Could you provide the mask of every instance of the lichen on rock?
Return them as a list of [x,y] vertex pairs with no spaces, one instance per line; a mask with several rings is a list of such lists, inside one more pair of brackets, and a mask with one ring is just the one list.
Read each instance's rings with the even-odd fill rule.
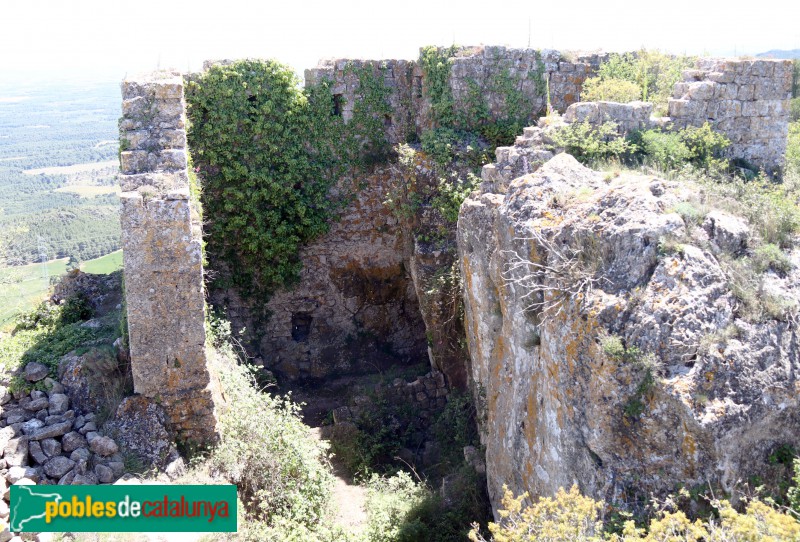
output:
[[[503,195],[489,192],[474,194],[460,209],[458,238],[475,396],[483,398],[487,418],[482,428],[490,495],[497,506],[505,483],[515,494],[550,495],[577,482],[583,492],[610,502],[638,499],[673,490],[675,485],[718,484],[726,490],[759,471],[771,449],[780,444],[800,445],[800,416],[795,375],[800,367],[795,326],[786,318],[749,321],[742,316],[721,252],[733,257],[747,246],[744,220],[714,213],[709,227],[692,229],[674,209],[688,193],[686,187],[647,175],[623,174],[615,177],[590,170],[565,153],[548,160],[537,172],[512,180]],[[787,278],[780,295],[796,301],[800,294]],[[623,355],[616,355],[602,344],[610,336],[621,345]]]

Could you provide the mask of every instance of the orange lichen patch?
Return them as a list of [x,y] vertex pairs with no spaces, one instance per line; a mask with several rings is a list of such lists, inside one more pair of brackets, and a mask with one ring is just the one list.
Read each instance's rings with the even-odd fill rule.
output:
[[[687,432],[686,432],[682,441],[682,449],[683,455],[686,460],[685,466],[690,473],[694,471],[696,455],[696,443],[693,437]],[[685,424],[684,429],[685,431]]]
[[505,358],[506,350],[506,341],[505,336],[501,334],[495,343],[491,356],[492,360],[495,360],[497,369],[494,376],[499,376],[499,367]]
[[560,225],[564,220],[563,216],[554,215],[550,212],[546,211],[543,217],[539,221],[539,227],[542,228],[554,227]]
[[556,363],[548,363],[546,366],[547,374],[548,372],[548,377],[553,381],[557,379],[558,375],[558,364]]
[[535,243],[530,243],[530,251],[528,256],[531,262],[538,262],[540,259],[537,248],[537,244]]
[[535,446],[536,439],[537,437],[536,424],[538,416],[538,410],[536,402],[536,393],[535,386],[532,386],[532,388],[528,395],[527,402],[527,408],[526,410],[527,418],[524,432],[526,441],[532,450]]
[[582,350],[590,348],[587,346],[592,342],[591,339],[596,332],[597,324],[594,319],[590,319],[585,323],[581,318],[577,317],[571,320],[571,326],[569,339],[565,346],[565,355],[569,368],[573,368],[572,364],[577,360]]
[[169,371],[167,377],[167,386],[169,390],[173,390],[177,388],[182,379],[182,376],[179,371]]

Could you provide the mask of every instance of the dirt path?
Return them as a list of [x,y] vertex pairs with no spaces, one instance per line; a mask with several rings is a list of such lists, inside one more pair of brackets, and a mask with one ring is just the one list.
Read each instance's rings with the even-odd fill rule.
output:
[[[304,423],[310,426],[312,436],[319,440],[324,440],[322,424],[331,411],[337,407],[347,404],[346,398],[350,390],[359,383],[367,382],[369,378],[349,377],[342,377],[328,382],[323,386],[312,389],[294,389],[291,395],[295,401],[306,404],[302,409]],[[359,532],[365,527],[367,518],[364,506],[367,495],[366,488],[355,483],[335,456],[332,463],[335,480],[333,491],[333,498],[336,508],[335,523],[350,532]]]
[[[346,472],[338,460],[334,456],[332,463],[335,482],[333,489],[333,500],[336,506],[335,523],[350,532],[360,532],[366,524],[367,518],[364,506],[366,501],[367,493],[366,488],[355,483]],[[311,433],[313,437],[322,440],[321,428],[313,426]]]

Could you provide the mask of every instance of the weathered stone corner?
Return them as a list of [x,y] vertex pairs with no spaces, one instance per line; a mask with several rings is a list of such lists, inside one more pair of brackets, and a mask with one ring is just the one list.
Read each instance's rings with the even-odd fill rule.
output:
[[165,406],[170,427],[179,439],[202,444],[214,441],[217,437],[215,409],[218,385],[208,365],[205,350],[205,309],[202,256],[202,233],[189,193],[183,88],[181,75],[160,72],[122,82],[123,115],[120,125],[120,174],[125,287],[131,360],[135,392]]
[[675,84],[673,97],[669,102],[669,115],[677,127],[692,125],[698,127],[709,121],[713,129],[726,135],[730,140],[729,157],[742,159],[770,171],[780,170],[784,164],[790,114],[790,103],[792,84],[792,62],[788,60],[757,59],[753,60],[704,58],[698,61],[696,69],[683,71],[681,82]]

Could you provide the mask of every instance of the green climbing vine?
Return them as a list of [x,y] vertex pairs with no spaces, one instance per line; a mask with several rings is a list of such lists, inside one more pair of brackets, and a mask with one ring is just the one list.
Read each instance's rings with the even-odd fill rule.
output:
[[[196,171],[202,183],[202,202],[208,218],[205,231],[210,255],[225,262],[231,271],[229,278],[246,294],[266,296],[297,278],[301,265],[298,251],[303,244],[327,231],[338,209],[352,197],[355,188],[346,186],[346,180],[386,153],[388,148],[381,122],[389,108],[381,78],[368,67],[347,66],[349,71],[358,77],[363,100],[354,105],[352,122],[345,123],[335,109],[342,106],[333,95],[328,80],[304,90],[291,69],[274,61],[245,60],[226,65],[216,65],[187,86],[189,127],[188,138]],[[330,188],[338,183],[341,188],[339,197],[332,197]]]
[[441,48],[434,46],[426,46],[421,49],[419,61],[426,79],[428,95],[430,101],[432,120],[442,127],[453,127],[456,121],[454,108],[455,104],[449,79],[452,65],[452,59],[459,49],[455,44],[447,48]]
[[[459,51],[458,47],[441,48],[432,46],[423,48],[420,55],[420,64],[425,74],[427,93],[431,106],[431,118],[436,126],[478,134],[492,147],[510,144],[526,125],[544,112],[544,103],[539,103],[535,96],[545,96],[547,92],[546,69],[541,54],[537,54],[535,69],[522,76],[516,74],[498,57],[493,59],[483,80],[468,78],[464,80],[467,86],[465,98],[459,103],[455,100],[450,82],[450,77],[453,58]],[[499,97],[503,104],[502,116],[493,115],[487,102],[487,94]],[[532,81],[535,94],[523,92],[526,79]]]
[[[385,119],[392,116],[393,110],[388,102],[391,91],[384,83],[382,73],[386,66],[382,64],[379,69],[381,73],[377,75],[372,65],[357,65],[352,62],[348,62],[344,69],[345,77],[354,76],[358,79],[360,98],[354,104],[352,121],[348,124],[348,135],[357,134],[366,143],[359,154],[368,162],[384,162],[391,149],[385,135]],[[359,156],[355,155],[350,158],[355,162],[359,161]]]
[[[324,80],[304,90],[291,70],[274,61],[245,60],[225,65],[217,65],[187,83],[188,137],[205,212],[207,251],[212,264],[223,261],[230,272],[217,276],[238,286],[244,294],[268,296],[278,288],[293,283],[301,267],[299,251],[304,244],[327,231],[338,212],[359,189],[355,184],[360,172],[377,163],[385,163],[393,152],[387,140],[387,127],[397,126],[401,133],[409,127],[407,118],[396,118],[390,103],[391,89],[385,85],[387,65],[351,61],[339,73],[348,83],[357,82],[355,92],[346,94],[354,103],[347,103],[343,94],[333,94],[333,82]],[[450,79],[453,62],[460,48],[423,47],[420,58],[435,131],[422,133],[423,147],[433,150],[440,164],[462,157],[474,168],[487,161],[493,147],[510,143],[537,111],[529,92],[523,89],[533,77],[537,91],[545,65],[538,65],[535,73],[520,76],[497,57],[484,80],[466,79],[469,94],[456,103]],[[501,97],[503,114],[490,110],[487,93]],[[413,124],[407,133],[417,132]]]

